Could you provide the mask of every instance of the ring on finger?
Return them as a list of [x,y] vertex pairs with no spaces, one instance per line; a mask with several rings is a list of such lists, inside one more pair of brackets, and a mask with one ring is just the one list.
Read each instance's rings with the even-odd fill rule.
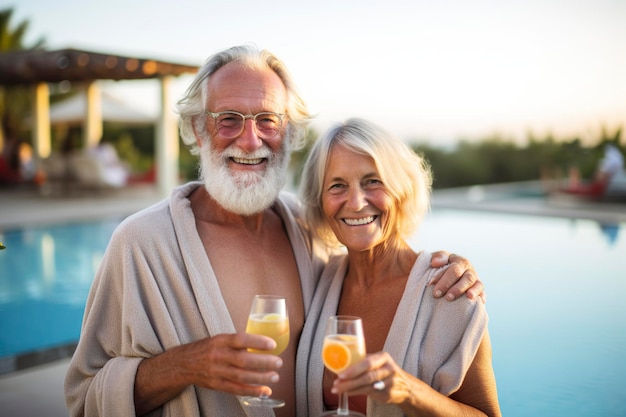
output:
[[378,380],[380,381],[377,381],[372,384],[372,388],[376,391],[383,391],[385,388],[385,384],[383,380]]

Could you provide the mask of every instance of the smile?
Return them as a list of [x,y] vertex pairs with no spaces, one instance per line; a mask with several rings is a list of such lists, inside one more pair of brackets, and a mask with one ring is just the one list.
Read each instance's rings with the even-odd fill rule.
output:
[[259,164],[263,162],[264,158],[247,159],[235,157],[232,157],[231,160],[233,160],[235,163],[249,165],[255,165]]
[[363,225],[368,224],[372,222],[376,219],[376,216],[370,216],[366,217],[357,219],[352,219],[344,218],[343,220],[347,225],[354,226]]

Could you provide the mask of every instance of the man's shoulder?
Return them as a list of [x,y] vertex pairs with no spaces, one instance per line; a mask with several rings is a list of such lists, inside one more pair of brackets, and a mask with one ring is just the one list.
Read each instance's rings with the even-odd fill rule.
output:
[[166,199],[131,215],[122,220],[114,232],[111,238],[111,244],[121,245],[125,247],[129,245],[141,245],[142,242],[146,242],[152,240],[152,236],[164,234],[167,227],[168,207]]
[[138,211],[128,216],[122,223],[122,224],[131,226],[144,224],[153,222],[168,215],[169,199],[164,199]]
[[286,205],[291,209],[292,208],[300,208],[301,204],[297,196],[293,192],[285,190],[282,190],[279,194],[278,199],[280,202]]
[[298,198],[293,192],[283,190],[280,193],[276,202],[281,206],[298,222],[303,218],[303,209],[301,201]]
[[190,192],[197,187],[194,183],[189,183],[174,189],[171,195],[127,217],[120,225],[120,227],[150,231],[151,230],[160,233],[160,227],[165,226],[172,223],[172,210],[184,211],[184,207],[188,206],[189,202],[187,198]]

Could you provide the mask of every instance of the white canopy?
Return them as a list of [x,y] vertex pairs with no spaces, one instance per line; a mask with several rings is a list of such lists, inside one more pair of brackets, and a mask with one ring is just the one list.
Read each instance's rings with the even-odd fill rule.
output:
[[[131,124],[143,124],[148,125],[157,123],[157,117],[149,114],[141,110],[134,107],[123,100],[104,91],[101,92],[101,104],[102,120],[106,122],[117,122]],[[84,122],[87,109],[87,97],[83,94],[77,94],[67,99],[50,106],[50,121],[51,125],[64,123],[73,124],[81,124]]]

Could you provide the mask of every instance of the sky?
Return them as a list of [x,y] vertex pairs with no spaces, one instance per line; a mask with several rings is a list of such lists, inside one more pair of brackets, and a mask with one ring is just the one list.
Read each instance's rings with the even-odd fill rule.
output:
[[[273,52],[286,63],[312,113],[317,115],[312,127],[320,131],[349,117],[366,117],[406,140],[445,146],[461,140],[473,140],[496,136],[524,142],[529,134],[541,138],[597,140],[603,127],[612,132],[626,124],[626,0],[385,0],[320,0],[306,3],[282,0],[269,2],[214,0],[115,0],[88,2],[81,0],[21,0],[0,7],[14,7],[12,22],[30,21],[27,42],[44,36],[48,50],[71,48],[200,65],[212,54],[233,45],[250,43]],[[103,89],[148,112],[157,112],[158,84],[143,82],[103,83]],[[181,96],[191,79],[183,76],[172,85],[175,101]]]

